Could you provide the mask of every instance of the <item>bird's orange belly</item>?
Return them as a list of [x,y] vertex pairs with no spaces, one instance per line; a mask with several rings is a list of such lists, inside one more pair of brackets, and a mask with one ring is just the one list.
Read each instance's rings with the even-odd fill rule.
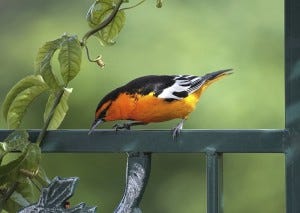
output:
[[156,122],[160,122],[169,120],[177,118],[186,118],[188,114],[192,112],[194,109],[199,97],[199,94],[192,94],[185,98],[180,100],[167,101],[163,99],[155,97],[152,93],[144,96],[136,94],[134,95],[125,95],[121,98],[117,99],[123,102],[115,103],[119,108],[118,112],[119,116],[119,119],[113,119],[116,120],[131,120],[140,121],[145,123]]

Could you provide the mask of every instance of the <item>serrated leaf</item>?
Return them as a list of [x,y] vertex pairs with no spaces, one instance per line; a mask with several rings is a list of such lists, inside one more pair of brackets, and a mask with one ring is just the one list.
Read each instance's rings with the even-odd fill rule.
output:
[[24,78],[15,84],[12,88],[8,93],[4,101],[2,109],[3,115],[6,121],[7,121],[7,119],[9,108],[10,108],[12,103],[19,94],[23,91],[34,86],[43,87],[47,88],[47,86],[44,81],[41,75],[31,75]]
[[60,69],[62,77],[66,85],[79,73],[80,69],[81,61],[82,51],[79,40],[78,40],[76,36],[63,36],[63,41],[61,45],[61,48],[59,53],[58,58],[60,65]]
[[[118,12],[110,24],[109,24],[104,28],[100,31],[94,34],[97,38],[99,38],[102,45],[111,45],[115,43],[114,39],[116,38],[123,27],[125,22],[125,13],[123,10],[119,10]],[[91,28],[95,28],[97,26],[109,16],[113,10],[114,5],[115,1],[107,0],[100,0],[102,1],[97,1],[92,5],[87,14],[87,19],[88,23]]]
[[50,88],[55,89],[59,88],[59,83],[58,79],[52,71],[51,60],[55,52],[59,49],[63,39],[61,38],[60,38],[55,40],[47,42],[40,48],[39,48],[35,61],[35,68],[36,74],[41,74],[47,84]]
[[44,85],[40,86],[33,86],[26,89],[19,93],[15,98],[11,104],[8,111],[7,115],[7,119],[8,127],[12,129],[14,129],[19,128],[22,119],[28,107],[33,101],[37,97],[42,93],[48,89]]
[[[69,108],[67,103],[70,93],[71,95],[72,89],[73,88],[66,88],[65,87],[64,92],[58,105],[57,105],[52,118],[49,124],[48,129],[51,130],[56,129],[59,127],[63,120]],[[45,122],[52,108],[57,94],[53,93],[51,93],[49,97],[45,108],[44,117],[44,122]]]

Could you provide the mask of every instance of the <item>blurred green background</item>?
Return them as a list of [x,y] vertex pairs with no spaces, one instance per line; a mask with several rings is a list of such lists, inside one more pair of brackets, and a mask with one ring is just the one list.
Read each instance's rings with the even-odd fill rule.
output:
[[[98,102],[106,93],[136,77],[149,74],[187,74],[200,75],[220,69],[234,68],[235,73],[212,86],[206,91],[196,109],[185,124],[184,129],[253,129],[262,128],[271,129],[284,128],[284,116],[283,1],[277,0],[263,0],[241,1],[237,0],[217,1],[177,0],[165,1],[161,9],[155,8],[155,1],[148,1],[133,10],[128,10],[126,23],[115,46],[102,48],[96,39],[89,39],[90,53],[95,57],[101,54],[106,64],[105,70],[101,70],[94,64],[89,63],[83,54],[82,73],[69,85],[74,88],[70,101],[70,109],[61,128],[88,129],[94,117],[94,111]],[[35,0],[19,1],[15,0],[7,1],[0,0],[0,62],[1,66],[0,95],[1,104],[8,90],[20,79],[33,73],[33,63],[37,50],[45,41],[57,39],[65,32],[76,34],[81,38],[88,29],[84,15],[93,1],[39,1]],[[226,213],[283,213],[285,208],[284,169],[284,156],[279,154],[226,154],[224,158],[224,201]],[[197,154],[153,154],[152,174],[141,205],[144,213],[158,213],[205,212],[206,205],[205,166],[205,156]],[[43,164],[50,177],[58,175],[63,177],[80,176],[80,181],[71,204],[75,205],[81,201],[98,206],[98,212],[112,212],[121,198],[124,185],[126,154],[44,154]],[[23,128],[41,128],[43,108],[46,96],[34,103],[26,115]],[[179,121],[171,121],[159,124],[153,124],[140,128],[155,129],[161,128],[170,129]],[[114,123],[107,123],[100,128],[110,128]],[[0,128],[7,128],[1,116]]]

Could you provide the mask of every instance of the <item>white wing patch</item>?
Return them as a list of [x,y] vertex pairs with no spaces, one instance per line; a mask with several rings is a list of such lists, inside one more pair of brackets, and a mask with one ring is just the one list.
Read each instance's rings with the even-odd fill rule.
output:
[[[198,90],[205,81],[202,77],[189,75],[179,75],[174,77],[175,82],[174,83],[174,84],[169,87],[165,88],[157,97],[159,98],[168,99],[174,99],[178,100],[182,99],[188,95]],[[185,96],[182,94],[186,94]]]

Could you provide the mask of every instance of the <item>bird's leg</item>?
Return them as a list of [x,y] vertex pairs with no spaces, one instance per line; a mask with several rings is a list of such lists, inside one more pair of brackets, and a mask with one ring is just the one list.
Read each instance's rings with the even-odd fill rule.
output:
[[117,131],[121,129],[125,129],[130,130],[131,128],[131,126],[141,125],[145,125],[148,123],[140,122],[130,122],[121,124],[116,124],[112,127]]
[[177,136],[178,136],[183,127],[183,124],[186,119],[182,119],[174,129],[173,127],[173,134],[172,135],[174,140]]

